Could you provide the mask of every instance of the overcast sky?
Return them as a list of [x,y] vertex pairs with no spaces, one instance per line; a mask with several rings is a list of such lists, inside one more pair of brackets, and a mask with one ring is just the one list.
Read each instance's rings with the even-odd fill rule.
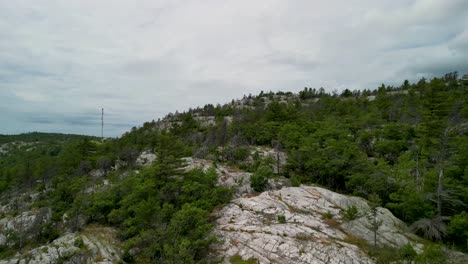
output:
[[105,108],[105,135],[118,136],[132,127],[163,116],[169,112],[181,111],[209,103],[223,103],[250,93],[255,94],[261,91],[298,91],[306,87],[323,87],[330,90],[375,88],[381,83],[399,85],[404,79],[415,80],[423,76],[429,78],[453,71],[468,73],[468,0],[392,0],[384,1],[366,0],[328,1],[308,0],[250,0],[148,1],[84,0],[68,1],[17,0],[0,2],[0,135],[33,131],[76,133],[100,135],[100,107]]

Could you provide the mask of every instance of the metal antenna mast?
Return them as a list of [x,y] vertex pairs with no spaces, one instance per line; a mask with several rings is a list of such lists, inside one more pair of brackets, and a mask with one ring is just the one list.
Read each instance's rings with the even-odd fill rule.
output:
[[101,139],[103,142],[103,135],[104,119],[104,108],[102,108],[101,121]]

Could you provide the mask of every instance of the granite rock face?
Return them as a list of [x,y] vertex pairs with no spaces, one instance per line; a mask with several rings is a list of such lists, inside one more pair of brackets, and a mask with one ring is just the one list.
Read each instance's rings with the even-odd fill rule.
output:
[[[31,238],[39,232],[41,225],[48,222],[52,215],[50,208],[42,208],[23,212],[15,216],[7,216],[1,219],[0,220],[0,245],[11,246],[13,242],[9,242],[11,237],[20,237],[25,240]],[[9,211],[6,206],[0,211],[0,213],[4,213]]]
[[115,230],[107,227],[89,227],[80,233],[68,233],[56,239],[49,244],[32,249],[27,252],[22,254],[18,254],[11,258],[6,260],[0,260],[0,264],[26,264],[61,263],[96,263],[107,264],[116,263],[120,260],[121,252],[118,246],[115,237]]
[[[237,255],[245,259],[254,258],[260,263],[373,263],[373,261],[358,245],[364,242],[373,243],[373,234],[367,215],[370,209],[365,200],[357,197],[351,197],[332,192],[323,188],[307,186],[285,188],[278,190],[264,192],[257,196],[237,198],[217,213],[218,218],[216,222],[215,233],[223,241],[217,245],[213,247],[213,262],[218,261],[229,263],[230,257]],[[404,224],[385,209],[379,207],[377,217],[382,223],[378,230],[377,244],[397,247],[410,242],[417,251],[423,246],[417,242],[417,238],[407,232]],[[353,205],[358,209],[360,214],[358,218],[352,221],[345,221],[342,216],[343,211]]]
[[215,168],[214,165],[211,161],[202,159],[197,159],[189,157],[190,158],[184,158],[185,166],[184,170],[191,170],[197,168],[201,169],[205,171],[211,168],[214,168],[218,176],[218,180],[217,184],[221,186],[231,187],[235,188],[235,197],[241,197],[247,195],[253,192],[252,188],[250,186],[250,179],[251,173],[245,172],[241,170],[227,166],[221,165],[217,165]]
[[[288,157],[286,152],[273,148],[266,147],[260,146],[256,146],[251,152],[251,156],[248,158],[252,159],[252,156],[256,153],[257,153],[264,158],[268,158],[272,160],[273,161],[272,168],[274,173],[280,173],[283,169],[287,162],[287,157]],[[250,161],[253,162],[253,160]]]
[[156,154],[155,154],[150,151],[143,151],[138,157],[136,161],[136,165],[139,166],[143,167],[147,167],[153,164],[157,157]]
[[[198,159],[189,157],[184,159],[185,165],[185,170],[191,170],[197,168],[201,169],[205,171],[211,168],[214,168],[218,176],[218,180],[217,184],[221,186],[231,187],[235,189],[235,197],[241,197],[250,196],[254,192],[250,185],[250,178],[252,174],[233,167],[223,165],[219,165],[214,166],[213,162],[203,159]],[[268,182],[268,189],[279,189],[285,186],[291,185],[287,179],[278,177],[279,178],[269,179]]]
[[[374,245],[374,233],[371,222],[371,209],[366,200],[362,198],[344,195],[322,188],[313,186],[289,187],[280,177],[269,180],[269,190],[260,194],[255,193],[250,186],[250,178],[251,174],[228,166],[218,165],[214,168],[218,174],[218,184],[236,189],[236,198],[222,209],[216,213],[217,220],[214,232],[222,242],[214,246],[209,260],[213,262],[230,263],[231,256],[239,256],[245,260],[251,258],[255,259],[260,263],[374,263],[362,248],[362,244]],[[397,248],[410,243],[417,252],[422,252],[423,245],[418,237],[407,231],[405,223],[398,219],[387,209],[378,207],[376,211],[376,219],[381,223],[377,231],[376,243],[380,246],[387,246]],[[207,170],[213,167],[213,162],[201,159],[185,158],[186,170],[197,168]],[[345,220],[343,216],[345,211],[352,206],[356,207],[358,212],[354,220]],[[261,151],[266,156],[270,154],[266,151]]]

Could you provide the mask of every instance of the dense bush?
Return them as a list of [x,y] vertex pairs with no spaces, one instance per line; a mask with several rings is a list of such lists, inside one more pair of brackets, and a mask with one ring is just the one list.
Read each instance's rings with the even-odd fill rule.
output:
[[283,224],[287,222],[286,221],[285,215],[281,214],[276,216],[278,217],[277,218],[278,222]]
[[356,206],[353,205],[353,206],[348,207],[343,213],[343,218],[346,220],[351,221],[356,219],[359,218],[359,212]]
[[273,173],[271,168],[267,165],[262,165],[258,167],[258,169],[251,175],[250,180],[251,186],[255,192],[261,192],[265,189],[267,185],[268,179],[272,177]]
[[447,228],[447,234],[446,232],[447,241],[451,242],[458,246],[462,251],[468,252],[468,213],[462,211],[462,213],[455,215],[451,220]]
[[416,258],[417,254],[413,247],[408,243],[399,248],[398,253],[398,254],[401,260],[402,259],[410,261],[414,260]]
[[[121,230],[120,236],[126,241],[126,249],[139,248],[142,252],[136,256],[126,255],[126,262],[133,261],[137,263],[147,261],[158,262],[195,263],[203,258],[207,252],[208,247],[216,238],[211,236],[212,225],[209,220],[209,214],[213,208],[229,201],[231,191],[224,187],[216,186],[217,175],[213,169],[207,172],[196,170],[186,173],[174,170],[162,164],[158,163],[151,167],[144,170],[139,174],[125,179],[104,193],[96,193],[88,210],[93,220],[104,223],[117,225]],[[178,177],[166,175],[178,174]]]

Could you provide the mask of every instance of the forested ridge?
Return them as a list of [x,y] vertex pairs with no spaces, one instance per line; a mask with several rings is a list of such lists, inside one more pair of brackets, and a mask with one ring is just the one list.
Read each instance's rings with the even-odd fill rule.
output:
[[[148,122],[132,129],[119,138],[102,140],[95,137],[32,133],[13,136],[0,136],[0,195],[4,201],[17,200],[16,214],[22,212],[21,204],[28,203],[18,193],[27,192],[39,193],[32,206],[36,208],[51,207],[53,222],[39,227],[33,239],[22,241],[20,233],[12,236],[12,247],[0,247],[0,256],[11,255],[16,250],[56,238],[65,229],[61,220],[65,213],[69,219],[67,228],[77,230],[90,223],[117,227],[125,248],[124,262],[193,263],[204,261],[209,245],[217,239],[209,235],[212,225],[209,213],[231,200],[232,189],[216,185],[215,171],[184,171],[182,157],[195,157],[211,160],[216,164],[228,164],[253,173],[251,186],[257,191],[263,191],[267,177],[287,177],[293,186],[304,184],[316,184],[341,193],[355,195],[376,201],[409,225],[414,232],[428,239],[468,252],[468,85],[454,72],[431,80],[422,79],[415,83],[405,81],[398,87],[382,85],[374,90],[350,91],[326,93],[325,89],[305,88],[297,94],[286,92],[262,92],[258,95],[249,95],[224,105],[209,105],[179,113],[170,114],[161,120]],[[288,153],[287,165],[281,169],[274,160],[254,158],[254,162],[246,162],[253,146],[265,146]],[[142,150],[156,154],[156,161],[149,168],[141,168],[136,161]],[[92,189],[105,180],[111,182],[100,189]],[[104,176],[98,178],[91,172],[99,170]]]

